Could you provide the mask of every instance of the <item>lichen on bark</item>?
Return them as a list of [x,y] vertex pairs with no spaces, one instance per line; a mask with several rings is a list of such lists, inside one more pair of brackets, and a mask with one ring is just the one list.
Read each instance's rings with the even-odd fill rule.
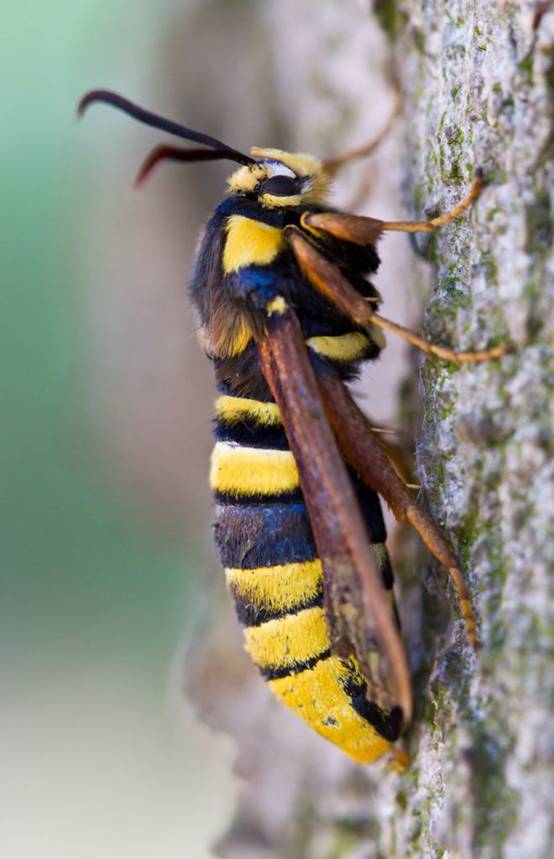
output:
[[[474,660],[457,644],[439,654],[431,680],[431,693],[439,705],[433,718],[437,743],[420,760],[420,779],[432,768],[442,771],[438,793],[426,803],[433,827],[425,838],[427,855],[435,855],[441,844],[455,855],[510,856],[547,856],[549,851],[552,722],[545,673],[547,652],[552,649],[550,583],[553,560],[552,383],[553,379],[552,182],[552,13],[533,4],[403,2],[408,24],[401,38],[402,74],[406,90],[410,184],[427,212],[448,207],[480,165],[489,181],[471,216],[440,232],[428,251],[435,265],[433,291],[424,316],[427,335],[470,349],[505,338],[514,345],[513,354],[493,364],[462,368],[427,360],[422,375],[425,419],[418,445],[418,469],[432,514],[445,528],[466,569],[480,623],[482,650]],[[444,705],[456,711],[454,731]]]

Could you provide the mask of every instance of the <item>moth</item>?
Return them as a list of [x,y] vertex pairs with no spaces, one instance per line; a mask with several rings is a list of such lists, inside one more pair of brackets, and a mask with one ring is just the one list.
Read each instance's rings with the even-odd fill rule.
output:
[[215,541],[244,633],[246,649],[278,699],[321,735],[363,765],[383,756],[411,720],[412,702],[410,679],[393,593],[393,578],[379,496],[387,503],[398,521],[410,523],[452,579],[469,643],[476,645],[476,628],[469,596],[457,561],[437,527],[415,499],[348,389],[363,361],[375,359],[384,346],[383,331],[394,332],[428,354],[454,362],[476,362],[499,358],[505,351],[503,345],[477,352],[458,352],[429,342],[378,313],[381,298],[369,278],[380,265],[376,245],[386,231],[430,232],[454,220],[475,202],[484,183],[478,171],[467,195],[451,212],[428,221],[387,221],[335,211],[326,202],[332,177],[345,163],[369,151],[369,147],[323,162],[313,156],[254,146],[247,155],[214,138],[149,112],[111,91],[97,90],[86,93],[79,106],[80,114],[94,102],[103,102],[146,124],[195,143],[197,147],[158,146],[149,155],[136,178],[141,183],[163,159],[183,162],[229,160],[239,165],[228,179],[228,192],[205,226],[190,277],[190,294],[199,316],[205,350],[213,365],[219,395],[215,405],[215,441],[209,477],[215,500]]

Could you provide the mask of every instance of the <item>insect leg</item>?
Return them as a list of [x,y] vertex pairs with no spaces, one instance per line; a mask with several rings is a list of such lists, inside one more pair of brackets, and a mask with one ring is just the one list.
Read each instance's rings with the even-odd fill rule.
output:
[[370,303],[355,289],[334,264],[330,262],[297,227],[288,227],[286,234],[301,269],[311,284],[348,317],[361,326],[374,325],[393,332],[428,354],[432,354],[440,358],[458,363],[475,363],[502,357],[508,350],[507,345],[501,345],[490,349],[473,352],[456,352],[445,347],[436,345],[405,328],[386,319],[373,311]]
[[455,557],[439,530],[428,515],[415,501],[372,431],[367,418],[359,408],[341,379],[329,375],[318,379],[327,415],[335,433],[341,451],[347,462],[357,471],[364,482],[382,496],[389,505],[396,519],[412,525],[435,558],[446,568],[455,588],[468,639],[473,648],[477,645],[476,627],[467,587]]
[[331,234],[339,239],[363,245],[373,243],[386,231],[398,231],[411,233],[420,232],[431,232],[440,227],[452,222],[473,205],[479,196],[484,186],[483,171],[477,170],[469,191],[465,198],[453,208],[450,212],[432,219],[423,221],[386,221],[367,217],[341,213],[316,212],[302,214],[301,225],[310,230],[322,230]]
[[440,227],[448,224],[452,222],[473,205],[478,198],[484,186],[483,172],[479,168],[475,174],[468,194],[450,211],[441,216],[425,221],[401,221],[383,222],[383,231],[397,231],[413,233],[418,232],[431,232]]
[[385,330],[391,331],[427,354],[431,354],[442,359],[458,363],[477,363],[499,358],[508,352],[508,346],[504,344],[484,350],[464,352],[456,352],[445,347],[435,344],[400,325],[377,314],[373,314],[371,323]]

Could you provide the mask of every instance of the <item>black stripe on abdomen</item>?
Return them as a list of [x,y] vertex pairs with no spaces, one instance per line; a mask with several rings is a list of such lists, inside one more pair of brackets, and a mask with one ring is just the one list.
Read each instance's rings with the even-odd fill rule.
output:
[[[323,605],[323,579],[321,578],[320,584],[315,594],[298,603],[290,601],[288,605],[276,608],[268,604],[261,604],[255,601],[248,595],[243,595],[238,588],[230,585],[229,589],[234,601],[237,616],[240,623],[247,627],[261,625],[271,620],[275,620],[290,614],[295,614],[305,609]],[[277,581],[275,587],[280,586]]]
[[248,447],[252,447],[279,450],[288,450],[288,445],[285,433],[282,425],[276,426],[258,426],[250,424],[244,420],[234,424],[230,424],[216,419],[214,433],[216,441],[233,442]]
[[348,660],[343,660],[343,664],[348,671],[342,683],[343,688],[349,699],[354,710],[374,727],[382,737],[392,742],[398,739],[403,723],[403,716],[401,708],[395,707],[389,711],[385,711],[376,704],[367,699],[367,683],[356,666],[349,664]]
[[303,501],[291,503],[275,503],[267,506],[258,500],[252,503],[234,504],[225,503],[216,505],[214,526],[215,540],[223,567],[240,567],[244,569],[285,564],[313,560],[318,556],[306,508]]
[[315,656],[307,660],[294,662],[294,663],[281,666],[263,667],[259,669],[263,677],[267,680],[275,680],[280,679],[298,674],[302,672],[311,670],[321,661],[330,658],[332,649],[328,648]]

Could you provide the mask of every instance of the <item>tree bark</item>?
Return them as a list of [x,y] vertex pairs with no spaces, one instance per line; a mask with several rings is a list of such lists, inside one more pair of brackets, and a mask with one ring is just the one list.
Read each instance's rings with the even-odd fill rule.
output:
[[[415,245],[432,264],[393,262],[390,267],[421,295],[421,282],[430,271],[430,291],[425,304],[423,330],[433,341],[469,351],[509,340],[514,350],[500,361],[460,368],[433,358],[411,362],[420,379],[424,416],[417,438],[417,470],[423,489],[421,497],[462,562],[471,590],[483,649],[476,655],[467,647],[453,598],[450,610],[438,609],[440,594],[448,591],[443,570],[426,573],[421,591],[404,586],[403,614],[416,693],[416,715],[405,741],[412,765],[401,775],[382,764],[364,770],[351,764],[268,700],[258,678],[216,689],[220,708],[212,720],[237,735],[239,768],[247,783],[231,831],[220,843],[217,855],[230,859],[417,857],[548,857],[552,832],[552,685],[547,662],[552,650],[551,576],[554,564],[553,400],[554,262],[552,250],[554,15],[549,3],[490,0],[376,0],[375,10],[385,33],[379,31],[365,4],[324,0],[281,0],[266,5],[277,80],[297,122],[290,135],[299,149],[330,141],[334,145],[360,143],[360,130],[380,130],[392,102],[387,73],[393,65],[403,91],[402,136],[398,127],[374,174],[363,168],[363,178],[374,191],[402,179],[405,210],[396,212],[393,197],[386,212],[370,210],[377,217],[400,215],[421,218],[445,211],[465,194],[476,167],[483,167],[488,184],[471,214]],[[386,316],[401,285],[396,281],[386,296]],[[355,181],[347,177],[341,191],[346,200]],[[418,562],[418,575],[430,565]]]
[[[406,845],[400,855],[440,855],[443,848],[457,856],[548,856],[551,848],[552,731],[548,695],[548,653],[552,646],[551,576],[554,558],[553,507],[553,357],[552,152],[553,16],[546,4],[491,2],[416,2],[402,2],[397,13],[407,22],[396,50],[406,98],[407,141],[411,210],[418,215],[448,208],[462,193],[477,165],[483,168],[489,184],[470,217],[443,230],[432,243],[428,254],[435,264],[432,293],[425,312],[425,330],[430,338],[470,349],[507,338],[513,345],[513,354],[497,362],[460,369],[434,360],[425,362],[422,375],[425,420],[418,442],[418,471],[431,512],[444,527],[466,570],[479,620],[482,649],[476,660],[454,639],[441,645],[426,690],[430,719],[422,731],[406,794],[406,808],[393,827]],[[418,846],[410,840],[419,820]]]

